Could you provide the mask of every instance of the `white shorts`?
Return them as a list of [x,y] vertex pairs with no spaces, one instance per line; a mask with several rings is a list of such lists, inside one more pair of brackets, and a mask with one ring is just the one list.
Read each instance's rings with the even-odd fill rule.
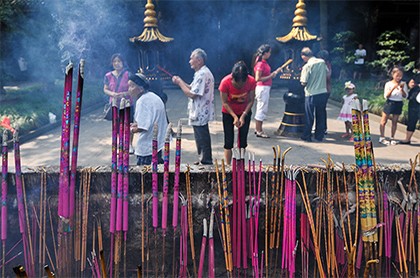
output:
[[256,110],[254,119],[260,121],[264,121],[266,118],[268,110],[268,106],[271,86],[256,86],[255,93],[256,106]]

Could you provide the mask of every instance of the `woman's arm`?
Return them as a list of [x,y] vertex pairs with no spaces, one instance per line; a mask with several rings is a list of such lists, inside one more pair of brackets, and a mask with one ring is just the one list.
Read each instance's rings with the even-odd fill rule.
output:
[[131,94],[128,93],[130,92],[124,91],[126,92],[114,92],[110,90],[108,85],[105,84],[103,90],[105,94],[111,97],[125,97]]
[[229,105],[228,100],[228,94],[221,91],[220,92],[220,93],[222,105],[233,118],[234,119],[233,124],[233,125],[237,126],[239,121],[238,117],[233,111]]
[[255,77],[255,81],[257,82],[261,82],[259,81],[263,82],[267,81],[267,80],[275,78],[275,77],[277,74],[277,72],[275,71],[271,73],[269,74],[271,75],[265,76],[263,78],[262,73],[262,71],[258,70],[257,72],[256,70]]
[[248,95],[248,103],[245,110],[244,111],[241,115],[239,121],[239,127],[243,126],[243,125],[245,122],[245,118],[247,115],[251,110],[254,103],[255,97],[255,90],[251,90]]
[[384,89],[384,96],[387,100],[391,95],[393,90],[397,88],[398,88],[399,84],[395,84],[397,85],[390,87],[392,86],[388,86],[386,85]]
[[404,98],[407,98],[408,87],[406,83],[404,82],[400,82],[399,86],[400,86],[402,94],[403,99]]

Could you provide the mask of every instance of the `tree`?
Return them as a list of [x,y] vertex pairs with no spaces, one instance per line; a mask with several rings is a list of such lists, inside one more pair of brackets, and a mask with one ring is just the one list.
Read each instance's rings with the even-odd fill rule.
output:
[[339,79],[347,78],[346,73],[350,70],[355,58],[354,54],[354,50],[356,45],[355,38],[355,33],[351,31],[341,31],[343,32],[336,33],[332,40],[335,45],[331,52],[331,62],[333,67],[337,69],[334,71],[340,73]]
[[377,42],[378,50],[375,52],[378,58],[370,63],[369,64],[372,68],[380,73],[388,74],[393,67],[396,66],[404,67],[406,71],[414,67],[414,61],[410,61],[410,55],[413,50],[414,52],[414,47],[411,46],[407,38],[404,34],[397,30],[395,31],[386,31],[379,36]]

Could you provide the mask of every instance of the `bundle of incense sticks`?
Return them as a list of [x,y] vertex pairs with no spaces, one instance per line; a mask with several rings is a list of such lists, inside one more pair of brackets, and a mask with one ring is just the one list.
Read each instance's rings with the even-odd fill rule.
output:
[[119,123],[118,125],[119,117],[119,109],[117,105],[115,97],[112,101],[112,132],[111,155],[111,189],[110,212],[110,223],[109,227],[110,231],[110,265],[110,275],[112,278],[113,269],[114,255],[115,233],[116,227],[117,193],[118,167],[117,168],[118,146],[118,133]]
[[84,80],[84,67],[85,61],[82,59],[79,64],[78,79],[78,85],[76,95],[76,101],[74,117],[73,143],[71,153],[70,148],[72,113],[72,94],[73,64],[70,62],[66,68],[65,77],[63,99],[61,139],[60,164],[60,168],[58,202],[58,214],[60,218],[58,232],[58,242],[59,248],[58,252],[57,265],[58,273],[62,275],[70,273],[71,265],[68,260],[71,256],[72,251],[70,240],[68,235],[73,229],[73,221],[75,210],[75,194],[77,167],[78,150],[80,129],[80,121],[82,105],[83,88]]
[[66,68],[64,90],[63,100],[62,123],[61,144],[60,167],[59,186],[58,209],[58,215],[63,218],[67,219],[69,215],[68,208],[69,194],[68,196],[69,188],[69,159],[70,155],[69,151],[70,145],[70,136],[71,114],[71,100],[72,88],[73,68],[73,64],[69,63]]

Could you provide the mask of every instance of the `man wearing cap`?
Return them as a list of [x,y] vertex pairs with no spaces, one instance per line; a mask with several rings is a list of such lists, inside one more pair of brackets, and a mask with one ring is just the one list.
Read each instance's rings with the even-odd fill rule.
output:
[[193,127],[197,150],[200,160],[194,163],[195,164],[209,165],[213,164],[212,159],[211,139],[209,129],[208,122],[214,120],[214,78],[211,72],[205,64],[207,57],[207,55],[204,50],[197,48],[191,54],[189,63],[191,67],[195,72],[193,80],[191,84],[188,84],[178,76],[174,76],[172,79],[173,83],[179,86],[184,93],[189,99],[188,107],[189,115],[189,124]]
[[162,152],[164,145],[166,130],[168,125],[166,115],[164,103],[159,96],[149,90],[149,82],[143,74],[137,73],[129,75],[128,87],[129,85],[129,92],[134,98],[138,98],[136,105],[134,117],[134,122],[131,126],[132,133],[139,133],[139,137],[135,147],[135,154],[137,157],[137,165],[150,165],[152,161],[152,150],[153,132],[154,124],[156,123],[158,127],[158,157],[159,163],[163,163]]
[[301,137],[303,141],[312,142],[312,128],[315,119],[315,132],[314,136],[315,140],[321,142],[323,139],[326,128],[326,106],[328,98],[327,87],[327,76],[328,70],[324,60],[314,57],[312,50],[308,47],[304,47],[301,52],[301,57],[306,64],[303,66],[300,79],[301,84],[304,86],[305,96],[305,125],[303,133]]

